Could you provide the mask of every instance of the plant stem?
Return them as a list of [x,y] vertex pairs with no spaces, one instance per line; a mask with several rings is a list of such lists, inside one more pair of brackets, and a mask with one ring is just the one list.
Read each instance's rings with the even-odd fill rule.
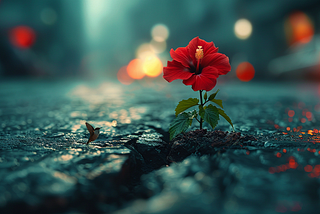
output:
[[[203,104],[202,95],[202,90],[199,90],[200,94],[200,100],[201,106],[205,105]],[[200,130],[202,130],[202,126],[203,120],[201,116],[200,117]]]

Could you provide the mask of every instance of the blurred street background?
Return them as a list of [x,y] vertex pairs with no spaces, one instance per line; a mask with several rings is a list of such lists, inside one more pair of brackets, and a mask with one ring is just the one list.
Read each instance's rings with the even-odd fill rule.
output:
[[[320,0],[157,0],[0,0],[0,213],[109,213],[117,211],[121,213],[209,213],[255,213],[267,214],[277,212],[318,213],[320,193],[320,99]],[[198,156],[198,151],[182,162],[148,167],[140,163],[154,163],[150,151],[158,151],[158,146],[170,145],[168,130],[171,121],[175,118],[174,109],[180,100],[199,96],[196,92],[177,81],[169,84],[162,77],[163,68],[171,58],[169,53],[171,48],[185,47],[196,36],[209,42],[213,41],[220,52],[229,56],[232,69],[227,75],[220,77],[214,90],[222,89],[217,96],[223,101],[225,111],[230,117],[239,135],[252,135],[257,141],[248,140],[242,148],[213,148],[211,156]],[[87,147],[88,132],[85,122],[101,128],[99,138]],[[233,131],[228,122],[221,118],[215,130]],[[123,188],[118,182],[122,176],[127,187]],[[138,146],[151,149],[138,151]],[[193,124],[192,129],[200,128],[198,124]],[[137,176],[132,178],[132,169]],[[239,146],[237,140],[232,146]],[[127,172],[131,180],[126,178]]]
[[162,67],[166,65],[167,60],[171,60],[169,53],[170,49],[186,46],[191,39],[197,36],[207,41],[213,41],[221,53],[226,54],[230,59],[233,71],[223,78],[227,80],[233,79],[245,82],[263,80],[315,80],[320,79],[319,69],[320,65],[320,1],[316,0],[229,0],[219,1],[201,0],[197,1],[187,0],[167,0],[157,1],[135,0],[27,0],[0,0],[0,78],[7,76],[75,77],[113,79],[127,85],[140,79],[151,79],[151,81],[162,81]]

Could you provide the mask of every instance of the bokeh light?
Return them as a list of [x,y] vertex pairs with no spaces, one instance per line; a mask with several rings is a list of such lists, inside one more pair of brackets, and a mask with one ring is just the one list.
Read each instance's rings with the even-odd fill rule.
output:
[[42,10],[40,16],[42,22],[47,25],[51,25],[55,23],[57,19],[57,14],[54,9],[48,8],[46,8]]
[[127,67],[127,72],[130,77],[134,79],[142,79],[145,75],[144,71],[143,70],[143,61],[140,59],[134,59],[130,61]]
[[151,30],[151,35],[153,39],[154,40],[158,42],[162,42],[166,40],[168,38],[169,34],[169,30],[167,26],[163,24],[157,24],[153,26]]
[[153,52],[156,53],[161,53],[165,51],[167,46],[166,41],[159,42],[154,40],[153,39],[150,43],[150,46]]
[[288,112],[288,116],[291,117],[293,117],[295,115],[295,111],[293,110],[289,110]]
[[242,81],[247,82],[253,79],[253,78],[255,74],[255,70],[253,66],[248,62],[242,62],[237,66],[236,73],[237,77]]
[[117,74],[117,77],[119,81],[120,82],[125,85],[129,85],[134,82],[134,79],[129,76],[127,72],[127,66],[124,66],[120,68]]
[[144,60],[143,63],[143,70],[146,75],[150,77],[155,77],[159,76],[162,72],[163,65],[159,58],[155,56],[150,56]]
[[140,45],[137,49],[136,53],[136,57],[142,60],[150,56],[150,55],[154,55],[154,52],[150,44],[148,43],[144,43]]
[[36,39],[36,34],[33,29],[27,26],[18,26],[10,30],[9,34],[9,38],[12,44],[17,47],[25,49],[30,48],[34,43]]
[[235,23],[234,27],[234,31],[237,38],[242,39],[246,39],[251,36],[252,30],[252,25],[249,20],[245,19],[240,19]]
[[313,24],[308,16],[304,13],[299,11],[300,12],[295,12],[291,14],[288,18],[285,23],[285,30],[288,42],[291,45],[297,43],[306,43],[310,42],[314,34],[314,28]]

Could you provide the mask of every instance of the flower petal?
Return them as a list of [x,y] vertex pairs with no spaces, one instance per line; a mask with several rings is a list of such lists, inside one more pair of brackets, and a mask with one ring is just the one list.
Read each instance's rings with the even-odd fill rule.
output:
[[164,67],[163,70],[163,78],[169,82],[171,82],[174,80],[179,79],[186,80],[184,79],[188,79],[194,74],[190,72],[188,68],[184,67],[181,63],[174,60],[172,61],[168,61],[167,67]]
[[201,66],[204,67],[211,66],[217,68],[219,72],[219,75],[224,75],[228,73],[231,69],[230,62],[229,64],[229,59],[226,55],[219,53],[215,53],[213,54],[205,55],[203,59],[201,61]]
[[193,63],[196,67],[197,63],[197,59],[195,57],[196,49],[198,48],[199,38],[200,37],[196,37],[192,39],[189,43],[187,47],[188,49],[190,58],[193,60]]
[[212,90],[215,86],[217,81],[215,80],[217,79],[211,80],[213,79],[208,79],[207,77],[200,74],[201,75],[196,75],[196,79],[197,78],[193,85],[192,84],[192,88],[194,91],[203,90],[209,91]]
[[206,42],[205,40],[199,39],[199,44],[197,45],[202,46],[203,52],[204,52],[204,56],[210,54],[216,53],[218,52],[218,48],[214,46],[214,43],[212,42]]
[[216,79],[209,75],[203,75],[202,73],[198,75],[193,75],[193,76],[186,80],[183,80],[183,83],[186,85],[192,85],[192,89],[195,91],[202,90],[210,91],[211,90],[215,87],[216,83]]
[[172,49],[170,50],[170,54],[173,60],[174,60],[181,63],[184,66],[189,68],[191,63],[192,63],[192,59],[189,56],[188,49],[185,47],[179,47],[181,48],[177,48],[175,51]]
[[194,75],[189,78],[190,79],[183,80],[183,84],[188,85],[193,85],[196,80],[196,75]]
[[209,79],[214,80],[218,78],[219,76],[219,70],[217,68],[210,66],[206,66],[208,67],[203,68],[201,74],[199,75],[202,75],[208,78]]

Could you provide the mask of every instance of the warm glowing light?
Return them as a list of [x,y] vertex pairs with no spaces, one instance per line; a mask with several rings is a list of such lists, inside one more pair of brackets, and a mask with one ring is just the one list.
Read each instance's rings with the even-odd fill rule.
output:
[[287,127],[286,130],[289,131],[290,131],[290,127]]
[[306,165],[304,168],[305,171],[307,172],[311,172],[313,169],[314,168],[310,165]]
[[168,38],[169,34],[169,30],[167,26],[163,24],[158,24],[154,26],[153,26],[151,30],[151,35],[153,39],[154,40],[158,42],[162,42],[166,40]]
[[153,50],[151,45],[148,43],[143,43],[145,44],[141,44],[138,48],[136,52],[136,57],[143,60],[144,59],[150,56],[150,55],[154,55],[154,50]]
[[135,80],[129,76],[127,72],[127,66],[124,66],[120,68],[117,74],[117,77],[119,81],[120,82],[125,85],[129,85]]
[[320,173],[320,165],[316,165],[314,168],[314,171],[318,173]]
[[305,123],[306,121],[305,117],[304,119],[303,117],[301,120],[302,123]]
[[33,29],[29,27],[25,26],[18,26],[14,28],[9,32],[9,37],[12,44],[20,48],[27,49],[25,48],[29,48],[34,44],[36,37],[36,35]]
[[46,8],[42,10],[40,16],[41,20],[44,24],[51,25],[55,23],[57,19],[57,14],[53,9],[49,8]]
[[253,79],[254,75],[255,75],[255,71],[253,65],[248,62],[242,62],[237,66],[236,73],[237,77],[242,81],[247,82]]
[[289,17],[285,23],[285,29],[287,37],[289,44],[300,43],[306,43],[310,42],[314,34],[314,28],[313,24],[310,19],[305,13],[301,12],[293,12]]
[[143,63],[143,70],[146,75],[150,77],[155,77],[159,76],[162,72],[163,67],[162,63],[158,57],[154,56],[150,56],[144,60]]
[[239,19],[235,24],[234,29],[235,35],[240,39],[246,39],[251,36],[252,30],[252,24],[246,19]]
[[143,61],[140,59],[135,59],[131,60],[127,67],[127,72],[130,77],[134,79],[142,79],[145,75],[144,71],[143,70]]
[[62,155],[61,158],[63,161],[68,161],[73,158],[73,156],[69,154],[65,154],[67,155]]
[[283,149],[283,153],[286,153],[288,151],[285,149]]
[[288,112],[288,116],[291,117],[292,117],[296,114],[295,113],[293,110],[289,110]]
[[306,117],[309,118],[307,119],[312,118],[312,113],[310,112],[306,112]]
[[294,158],[292,157],[293,156],[289,157],[289,168],[290,168],[294,169],[298,167],[298,165]]
[[282,155],[279,151],[276,155],[279,159]]
[[166,49],[166,41],[159,42],[154,40],[153,39],[150,43],[150,46],[153,52],[157,53],[161,53],[165,51]]

